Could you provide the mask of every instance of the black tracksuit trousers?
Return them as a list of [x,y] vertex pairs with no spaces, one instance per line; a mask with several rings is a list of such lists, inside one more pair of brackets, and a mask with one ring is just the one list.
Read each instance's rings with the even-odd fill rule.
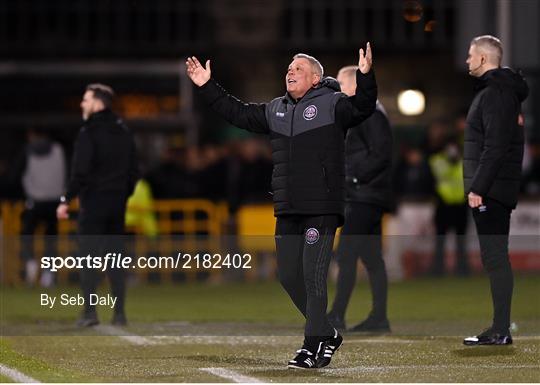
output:
[[431,273],[435,275],[443,275],[445,270],[444,260],[445,250],[445,241],[448,230],[453,228],[456,233],[456,259],[455,273],[459,275],[467,275],[469,271],[466,248],[466,234],[468,215],[468,204],[459,204],[449,205],[439,200],[436,207],[435,216],[436,237],[435,244],[435,253],[431,268]]
[[483,206],[472,209],[473,215],[477,230],[480,246],[482,263],[489,277],[494,311],[493,323],[492,326],[495,332],[507,335],[510,325],[511,302],[513,290],[513,275],[508,250],[511,209],[495,200],[488,198],[483,198]]
[[378,319],[387,319],[387,276],[385,264],[382,255],[381,221],[384,210],[379,206],[367,203],[353,202],[348,202],[346,208],[345,224],[342,230],[336,257],[339,269],[336,295],[331,312],[343,320],[356,281],[357,261],[359,257],[364,265],[368,274],[372,298],[372,306],[371,315]]
[[34,234],[38,226],[43,223],[45,226],[45,251],[44,255],[49,256],[56,255],[55,239],[54,235],[57,235],[57,226],[56,209],[58,205],[58,201],[32,201],[28,200],[26,203],[26,208],[22,215],[22,227],[21,234],[24,236],[21,245],[21,256],[24,261],[34,259]]
[[[88,196],[81,197],[80,201],[81,207],[78,220],[79,232],[79,252],[84,256],[88,255],[104,257],[107,252],[123,254],[124,250],[123,240],[125,224],[126,199],[124,194],[113,193],[103,194],[94,193]],[[117,298],[114,311],[121,314],[124,310],[125,294],[125,269],[113,268],[109,267],[106,272],[110,282],[112,296]],[[99,280],[98,272],[94,269],[81,269],[81,286],[85,302],[85,310],[87,314],[95,312],[95,306],[89,305],[90,294],[95,293]]]
[[306,318],[305,331],[305,345],[311,349],[315,349],[319,340],[334,336],[334,330],[326,317],[327,301],[327,276],[334,238],[339,218],[335,215],[312,216],[300,215],[278,216],[275,234],[279,280],[295,305]]

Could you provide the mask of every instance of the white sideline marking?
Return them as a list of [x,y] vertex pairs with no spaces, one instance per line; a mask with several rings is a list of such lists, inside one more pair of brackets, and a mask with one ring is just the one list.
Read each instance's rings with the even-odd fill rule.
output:
[[379,339],[373,338],[369,339],[346,339],[347,344],[352,344],[373,343],[383,343],[400,344],[398,343],[406,344],[413,343],[424,342],[427,340],[418,340],[402,339],[392,338],[394,339],[384,338]]
[[[139,337],[149,342],[140,343],[142,344],[166,345],[169,344],[183,344],[238,345],[262,344],[269,343],[273,344],[286,345],[290,344],[290,338],[286,336],[202,336],[204,335],[178,336],[154,335],[155,336]],[[378,338],[350,339],[345,336],[347,344],[361,345],[364,344],[414,344],[436,342],[440,338],[404,339],[383,337],[379,339]],[[514,338],[515,341],[540,340],[539,336],[523,336]],[[445,336],[440,339],[454,339],[461,344],[463,336],[457,336],[451,337]]]
[[11,379],[16,382],[23,383],[39,383],[41,382],[37,380],[22,373],[15,369],[10,368],[0,363],[0,374],[1,374]]
[[231,370],[223,368],[200,368],[200,370],[214,375],[226,379],[231,380],[236,383],[260,383],[263,382],[254,377],[247,376]]
[[111,336],[116,336],[129,342],[132,344],[137,345],[143,346],[148,345],[153,345],[156,343],[148,338],[128,333],[127,331],[121,328],[109,325],[98,325],[93,328],[97,331]]
[[402,370],[428,370],[451,369],[471,369],[471,367],[482,369],[540,369],[540,365],[519,365],[521,364],[513,365],[503,364],[499,365],[493,364],[494,365],[486,364],[476,365],[478,364],[470,365],[457,364],[453,365],[444,365],[435,364],[431,365],[401,365],[379,366],[362,366],[347,368],[335,368],[323,369],[324,372],[347,372],[370,371]]
[[[495,364],[486,364],[478,365],[474,364],[468,365],[463,364],[445,365],[434,364],[432,365],[399,365],[377,366],[368,366],[346,367],[342,368],[338,367],[334,367],[319,369],[313,373],[333,374],[331,373],[353,375],[362,372],[380,372],[396,370],[408,370],[412,371],[417,370],[431,371],[438,370],[463,369],[474,369],[478,368],[483,369],[501,369],[505,370],[512,369],[540,369],[540,365],[532,365],[518,364],[514,365],[510,364],[503,364],[499,365]],[[283,365],[281,366],[265,366],[262,368],[250,369],[250,371],[271,370],[282,370],[284,371],[289,370]]]

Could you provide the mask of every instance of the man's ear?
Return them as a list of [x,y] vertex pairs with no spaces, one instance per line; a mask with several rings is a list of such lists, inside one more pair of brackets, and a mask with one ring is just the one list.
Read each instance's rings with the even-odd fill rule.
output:
[[316,86],[321,80],[321,76],[317,74],[314,74],[312,86]]

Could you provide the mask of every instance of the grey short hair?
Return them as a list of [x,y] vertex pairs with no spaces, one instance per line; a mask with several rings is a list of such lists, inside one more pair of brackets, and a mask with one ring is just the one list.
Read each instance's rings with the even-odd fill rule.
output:
[[299,53],[293,56],[293,60],[298,58],[302,58],[306,59],[310,62],[313,72],[320,76],[321,80],[322,78],[324,73],[324,69],[320,62],[314,57],[303,53]]
[[347,76],[351,77],[356,75],[356,71],[358,70],[358,66],[354,65],[351,65],[343,67],[337,72],[340,73],[340,72]]
[[500,65],[502,60],[503,52],[503,48],[500,39],[491,35],[484,35],[473,38],[470,45],[474,45],[488,53],[495,63],[494,64]]

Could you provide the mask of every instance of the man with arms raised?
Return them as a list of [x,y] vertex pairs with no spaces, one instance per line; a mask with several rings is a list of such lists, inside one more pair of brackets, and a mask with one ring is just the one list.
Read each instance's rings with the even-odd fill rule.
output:
[[327,276],[334,235],[337,227],[343,224],[345,179],[344,174],[344,138],[347,128],[357,125],[374,112],[377,95],[377,90],[374,74],[371,70],[372,58],[369,42],[365,50],[360,49],[356,80],[358,85],[356,95],[348,97],[341,92],[336,79],[323,77],[323,67],[317,59],[305,54],[296,54],[288,68],[285,78],[287,93],[264,104],[245,103],[230,95],[216,82],[211,78],[210,60],[203,67],[195,57],[188,58],[186,63],[188,76],[200,89],[201,93],[212,108],[235,126],[254,132],[269,134],[272,146],[273,172],[272,183],[274,210],[277,218],[276,231],[276,247],[279,279],[295,305],[306,319],[304,343],[294,359],[289,362],[288,367],[307,369],[327,366],[343,339],[331,325],[326,317],[327,299]]

